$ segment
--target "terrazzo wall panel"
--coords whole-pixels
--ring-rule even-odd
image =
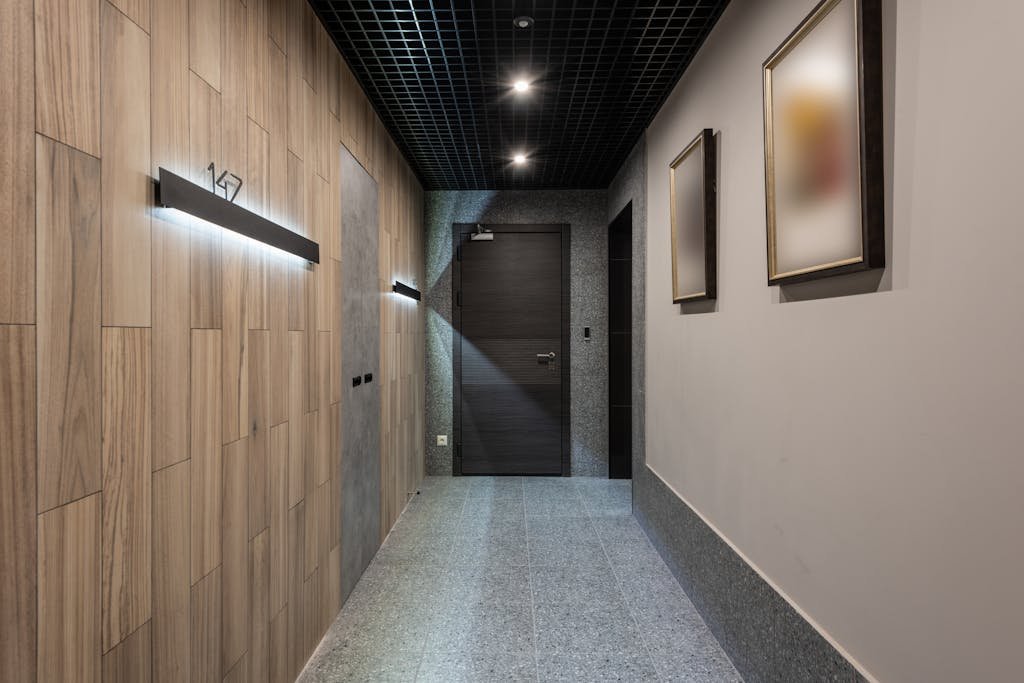
[[[451,247],[452,223],[503,223],[507,224],[568,223],[571,235],[571,321],[571,470],[573,475],[607,475],[607,347],[607,237],[606,192],[601,190],[571,190],[563,191],[441,191],[425,193],[426,268],[427,280],[424,297],[428,308],[426,327],[426,466],[428,474],[452,474],[452,404]],[[438,434],[449,434],[449,446],[435,446]],[[584,342],[583,327],[590,326],[592,341]]]

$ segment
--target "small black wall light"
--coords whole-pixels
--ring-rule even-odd
[[[179,210],[206,221],[315,263],[319,263],[319,244],[272,222],[213,193],[161,167],[157,184],[156,201],[161,206]]]
[[[413,299],[417,301],[421,301],[421,292],[414,288],[404,284],[396,280],[393,285],[392,290],[394,292]]]

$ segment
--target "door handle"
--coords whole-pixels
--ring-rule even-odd
[[[541,353],[535,354],[538,362],[546,363],[551,362],[555,360],[556,356],[555,352],[550,352],[548,353]]]

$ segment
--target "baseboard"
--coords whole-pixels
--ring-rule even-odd
[[[634,515],[740,673],[748,683],[769,682],[788,683],[834,681],[869,682],[874,680],[853,663],[725,539],[652,470],[642,465],[634,472],[633,501]]]

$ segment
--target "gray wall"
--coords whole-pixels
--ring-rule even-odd
[[[452,429],[451,227],[453,223],[568,223],[571,227],[571,438],[572,442],[571,467],[573,474],[607,476],[607,231],[606,192],[584,190],[580,191],[446,191],[425,193],[426,267],[427,278],[425,299],[428,309],[426,328],[426,462],[428,474],[451,474],[452,446],[436,447],[436,434],[447,434],[451,445]],[[592,342],[583,342],[583,326],[591,326]]]
[[[1020,214],[1020,160],[1024,155],[1024,97],[1019,70],[1024,3],[1014,0],[964,3],[936,0],[884,0],[885,98],[888,267],[869,289],[854,277],[780,288],[766,286],[762,63],[816,4],[816,0],[734,0],[648,130],[646,458],[666,484],[635,502],[657,528],[694,586],[719,586],[698,596],[735,635],[728,653],[757,650],[766,656],[758,667],[736,663],[748,680],[832,680],[856,675],[849,666],[801,656],[804,645],[826,654],[792,627],[784,609],[800,613],[869,677],[883,681],[1020,681],[1020,634],[1024,632],[1024,515],[1021,398],[1024,393],[1024,316],[1017,298],[1024,289],[1024,237]],[[667,165],[703,127],[714,127],[720,140],[719,300],[715,311],[690,314],[671,304]],[[774,612],[762,586],[773,585],[784,608]],[[689,518],[651,519],[673,505]],[[731,574],[735,558],[742,558],[748,572]]]
[[[376,182],[343,146],[341,152],[341,191],[346,200],[342,204],[342,242],[345,246],[342,291],[342,313],[343,319],[341,348],[343,388],[341,475],[342,486],[342,542],[341,546],[342,596],[345,600],[380,546],[381,480],[380,437],[380,291],[378,279],[378,188]],[[375,380],[353,388],[350,378],[372,372]]]

